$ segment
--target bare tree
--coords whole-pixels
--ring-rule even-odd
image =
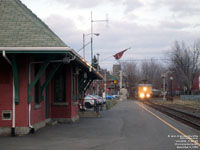
[[[199,41],[195,42],[193,48],[190,48],[186,47],[184,42],[180,43],[180,42],[175,41],[171,51],[169,54],[169,68],[173,73],[176,77],[178,82],[181,89],[185,90],[185,92],[190,95],[193,88],[194,80],[197,75],[199,71],[199,67],[200,49],[200,43]]]
[[[128,91],[131,96],[133,95],[137,85],[138,79],[138,75],[137,64],[132,62],[124,62],[120,65],[122,66],[122,70],[125,75],[126,80],[128,84]]]
[[[151,61],[147,60],[143,61],[141,67],[141,78],[142,80],[146,80],[150,83],[152,84],[153,88],[158,89],[161,87],[162,81],[161,77],[161,73],[164,69],[162,65],[158,63],[153,59],[149,60]]]

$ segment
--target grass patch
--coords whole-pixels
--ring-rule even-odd
[[[117,102],[116,100],[107,100],[106,103],[106,108],[107,110],[111,108],[118,103]]]
[[[157,100],[152,100],[155,101],[156,103],[163,104],[176,104],[185,106],[194,108],[199,109],[200,109],[200,101],[185,100],[182,100],[178,98],[174,98],[174,100],[172,101],[165,101],[161,99]]]
[[[199,101],[185,100],[176,100],[172,103],[182,105],[194,108],[200,109],[200,102]]]

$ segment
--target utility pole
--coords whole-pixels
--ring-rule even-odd
[[[108,24],[108,18],[107,18],[104,20],[93,20],[93,15],[91,10],[91,64],[93,67],[93,22],[107,22]]]
[[[120,91],[122,88],[122,77],[123,79],[122,74],[122,70],[120,70]]]
[[[106,72],[105,70],[104,79],[105,83],[104,84],[104,91],[103,98],[107,99],[106,98]]]
[[[91,64],[93,67],[93,21],[92,10],[91,13]]]
[[[169,69],[168,71],[162,74],[161,75],[162,79],[163,77],[163,100],[166,100],[166,93],[167,95],[166,86],[166,80],[168,73],[172,73]]]
[[[166,80],[165,82],[166,76],[165,74],[162,75],[163,81],[163,100],[166,100],[166,93],[165,88],[165,84]]]
[[[83,32],[83,57],[85,60],[85,34]]]
[[[121,64],[120,66],[120,99],[122,102],[122,97],[121,92],[122,94],[121,90],[122,92],[122,81],[123,79],[122,78],[123,76],[121,68]]]

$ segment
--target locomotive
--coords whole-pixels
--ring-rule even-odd
[[[147,83],[148,82],[142,82],[144,83],[139,83],[137,86],[137,95],[138,99],[143,100],[147,100],[151,98],[152,96],[152,85]]]

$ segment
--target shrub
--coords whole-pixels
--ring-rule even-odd
[[[106,108],[107,110],[111,108],[118,103],[117,102],[116,100],[107,100],[106,103]]]

